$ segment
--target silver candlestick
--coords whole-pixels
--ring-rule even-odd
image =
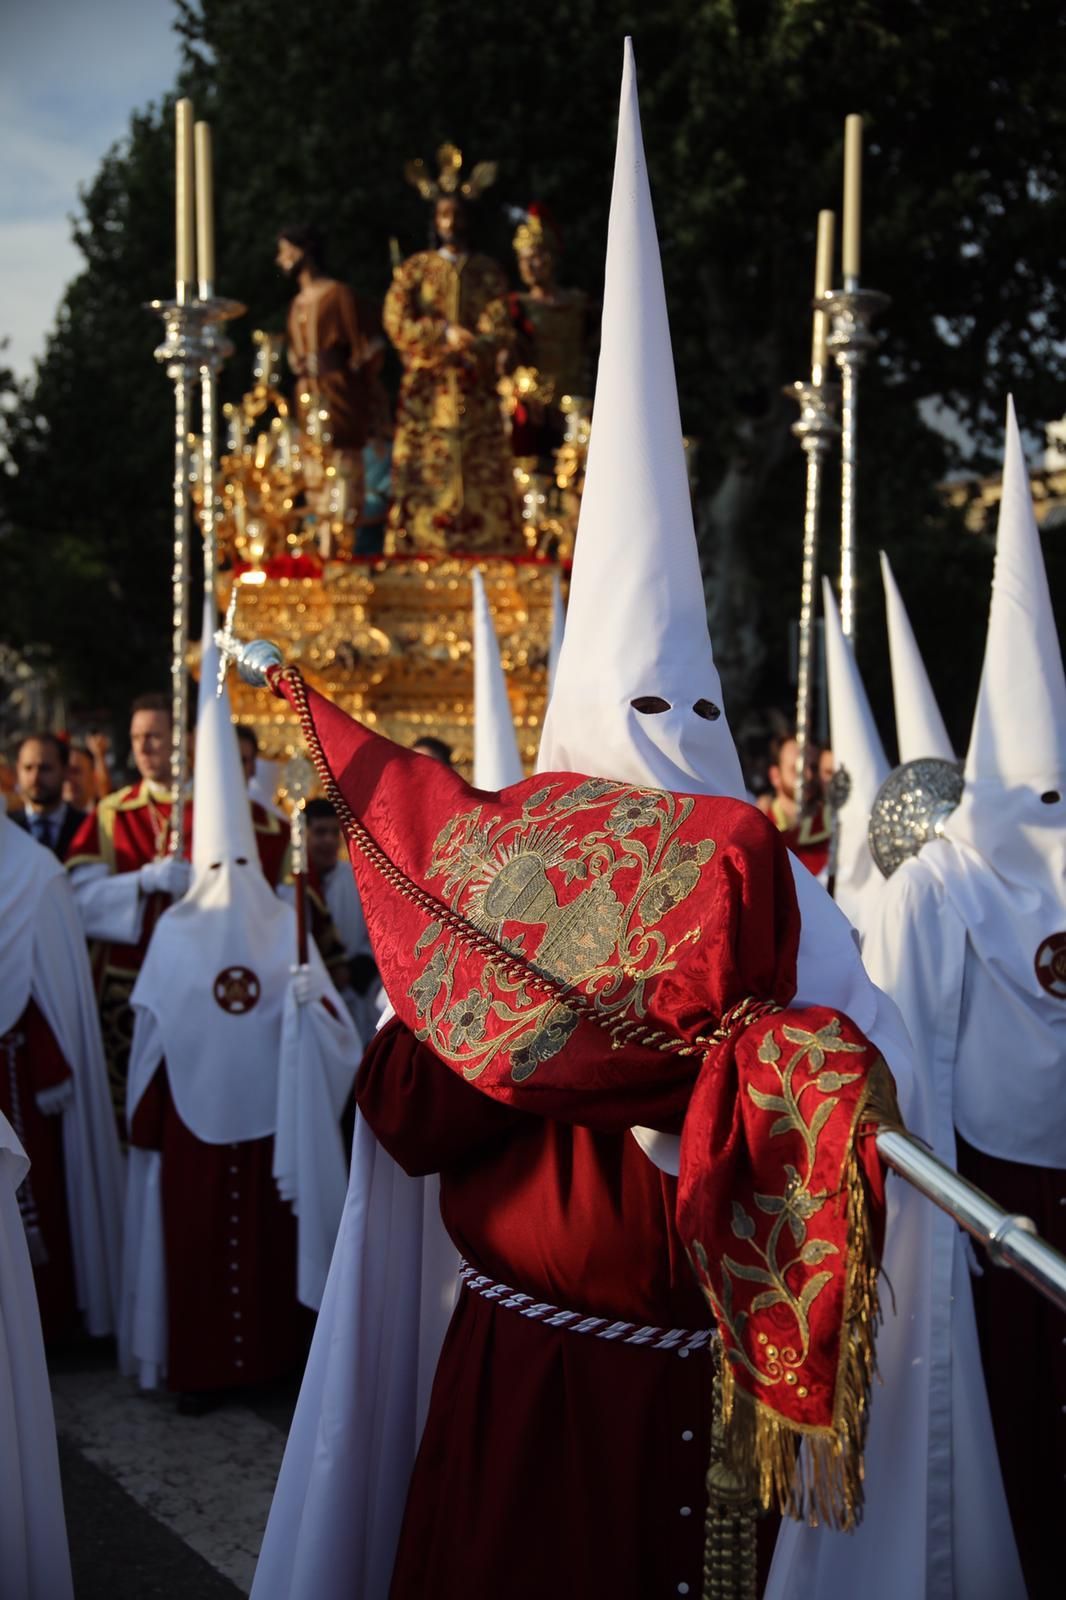
[[[866,355],[878,343],[870,324],[889,304],[889,298],[879,292],[860,288],[857,278],[846,278],[844,289],[830,291],[823,299],[831,320],[828,347],[841,370],[842,420],[840,609],[842,630],[846,637],[854,637],[855,572],[854,568],[857,472],[857,409],[859,368]]]
[[[201,280],[199,303],[204,315],[204,339],[200,366],[202,451],[202,530],[204,545],[204,572],[206,593],[212,594],[217,563],[217,381],[222,365],[233,352],[233,346],[223,331],[226,322],[244,314],[246,307],[237,302],[215,296],[213,284]]]
[[[807,459],[798,651],[796,729],[797,753],[797,818],[801,821],[807,813],[809,803],[807,771],[812,719],[812,671],[816,572],[823,462],[840,431],[835,414],[840,392],[838,386],[811,378],[812,382],[797,382],[785,388],[784,393],[798,403],[801,414],[790,430],[801,444]]]
[[[172,804],[169,835],[169,852],[179,858],[185,849],[184,798],[189,773],[186,731],[189,574],[189,548],[191,524],[189,423],[192,409],[193,387],[205,357],[205,310],[198,302],[182,296],[173,300],[151,302],[150,308],[163,317],[164,339],[154,354],[173,382],[175,393],[175,416],[173,494],[172,645],[171,676],[172,738],[171,772]]]

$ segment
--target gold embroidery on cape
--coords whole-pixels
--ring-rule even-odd
[[[504,820],[483,804],[447,822],[432,847],[427,881],[442,880],[442,898],[466,920],[566,989],[579,990],[609,1030],[614,1048],[622,1047],[635,1020],[647,1016],[645,992],[650,981],[675,968],[679,949],[701,936],[698,923],[671,942],[657,925],[692,894],[716,849],[713,839],[683,844],[675,837],[693,809],[693,800],[590,778],[570,792],[550,783],[527,798],[520,818]],[[577,1024],[577,1014],[560,998],[535,996],[521,983],[492,968],[491,991],[455,992],[461,945],[437,922],[419,940],[418,953],[435,945],[431,957],[408,991],[422,1025],[417,1034],[446,1059],[461,1064],[467,1078],[475,1078],[502,1052],[511,1053],[511,1078],[521,1082],[560,1051]],[[613,801],[605,826],[588,828],[587,814]],[[618,873],[636,874],[621,896],[612,881]],[[559,887],[582,884],[578,893],[562,903]],[[683,1041],[664,1039],[661,1049],[685,1049]]]

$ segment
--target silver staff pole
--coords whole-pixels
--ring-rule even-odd
[[[184,799],[188,776],[187,723],[187,656],[189,639],[188,618],[190,565],[189,554],[191,523],[189,423],[194,385],[203,357],[203,320],[201,308],[180,295],[173,301],[151,301],[151,308],[163,318],[165,335],[155,354],[173,382],[175,394],[175,431],[174,440],[171,693],[172,724],[171,784],[173,796],[169,832],[169,853],[181,858],[185,850]]]
[[[1011,1268],[1061,1309],[1066,1312],[1066,1258],[1040,1237],[1031,1218],[1010,1213],[936,1157],[921,1142],[905,1132],[885,1130],[876,1136],[877,1148],[885,1163],[951,1217],[984,1247],[994,1264]]]

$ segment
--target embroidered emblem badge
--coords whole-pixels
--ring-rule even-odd
[[[1035,967],[1037,977],[1042,987],[1054,997],[1066,1000],[1066,931],[1050,936],[1043,941],[1036,952]]]
[[[258,1002],[261,994],[260,980],[249,968],[235,965],[220,972],[214,981],[213,992],[216,1003],[227,1013],[239,1015],[249,1013]]]

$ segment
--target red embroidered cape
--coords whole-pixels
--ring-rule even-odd
[[[685,796],[574,774],[541,774],[496,795],[471,789],[456,773],[390,743],[354,722],[289,672],[275,674],[274,685],[296,707],[317,769],[343,823],[379,967],[400,1018],[449,1066],[491,1097],[550,1117],[564,1105],[571,1121],[583,1095],[608,1096],[637,1125],[651,1086],[661,1107],[665,1087],[684,1113],[678,1198],[678,1228],[722,1336],[726,1410],[734,1458],[756,1468],[760,1497],[792,1513],[852,1527],[861,1512],[861,1451],[873,1364],[876,1262],[883,1216],[882,1174],[872,1137],[876,1124],[895,1115],[891,1080],[876,1051],[849,1019],[823,1007],[792,1007],[800,917],[784,842],[758,809],[731,799]]]

